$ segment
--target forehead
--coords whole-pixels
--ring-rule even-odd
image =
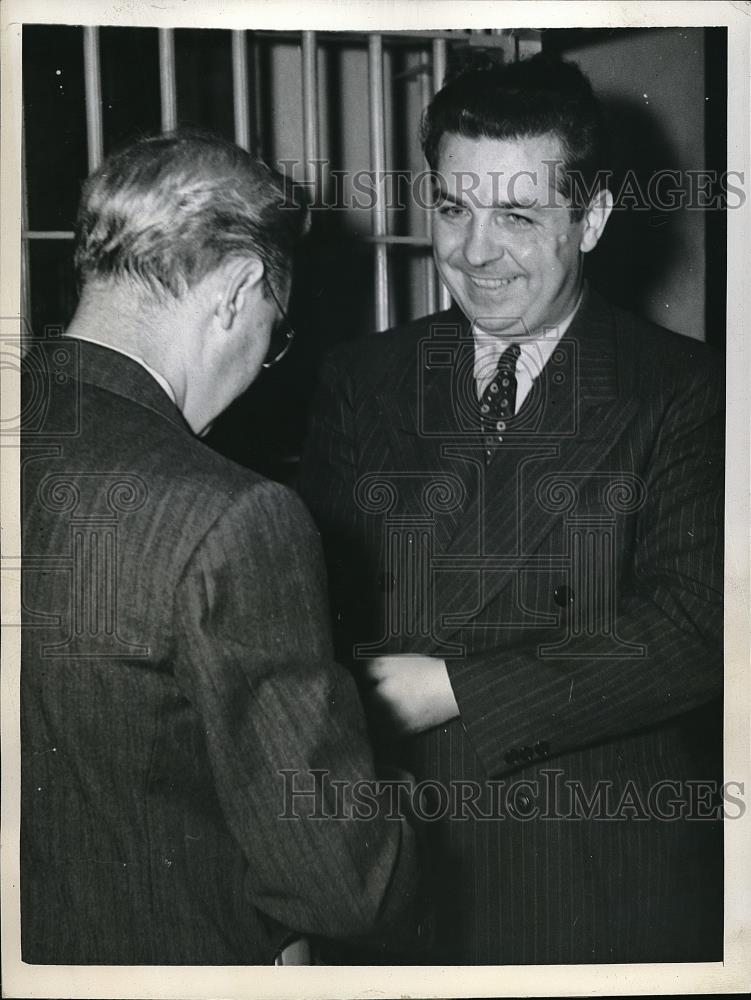
[[[563,158],[560,139],[552,133],[511,139],[472,138],[448,132],[442,137],[439,149],[438,171],[449,193],[467,193],[472,190],[492,196],[492,200],[505,200],[511,192],[513,199],[541,197],[555,189],[556,172],[562,169]]]

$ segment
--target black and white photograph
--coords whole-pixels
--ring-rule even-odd
[[[749,381],[749,8],[724,3],[537,4],[529,3],[281,3],[9,3],[3,12],[2,454],[3,516],[3,996],[24,997],[410,997],[743,992],[749,988]]]

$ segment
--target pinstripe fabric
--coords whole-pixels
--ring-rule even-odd
[[[23,473],[24,608],[22,687],[22,929],[24,960],[31,963],[224,964],[269,962],[292,930],[359,941],[374,947],[416,945],[416,847],[404,822],[313,820],[309,800],[297,802],[298,819],[279,819],[287,807],[280,769],[322,768],[346,783],[374,776],[356,689],[346,671],[332,663],[319,543],[307,512],[294,494],[226,461],[193,438],[175,407],[140,365],[102,347],[80,344],[82,376],[60,387],[51,379],[44,425],[26,434]],[[113,577],[95,579],[92,568],[108,544],[114,561]],[[115,597],[114,627],[97,628],[95,609]],[[33,402],[34,377],[25,397]]]
[[[418,652],[445,657],[461,717],[382,752],[421,779],[483,784],[483,804],[492,798],[492,783],[530,782],[537,813],[557,813],[547,789],[563,782],[558,815],[572,812],[569,782],[577,782],[587,796],[608,781],[616,805],[628,791],[644,802],[656,782],[719,778],[716,714],[722,687],[722,390],[718,366],[705,347],[635,319],[587,291],[581,309],[485,470],[471,406],[471,337],[456,310],[344,345],[324,365],[299,487],[324,534],[342,654],[367,639],[373,652]],[[505,799],[498,818],[442,819],[431,831],[442,910],[439,960],[478,963],[701,960],[721,956],[721,844],[716,823],[638,818],[638,808],[617,819],[516,818]],[[406,633],[392,605],[402,599],[404,567],[389,563],[384,539],[420,520],[430,528],[429,598],[418,605],[421,626]],[[427,503],[426,482],[447,482],[444,502]]]

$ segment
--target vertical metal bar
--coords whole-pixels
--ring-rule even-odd
[[[424,270],[426,312],[431,313],[436,311],[438,307],[435,266],[429,250],[423,258]],[[422,69],[420,76],[420,96],[423,109],[428,105],[431,95],[431,82],[428,76],[430,65],[429,53],[423,50],[420,54],[420,62]],[[432,240],[432,214],[430,208],[426,208],[424,212],[425,224],[425,235]]]
[[[318,48],[315,31],[302,31],[302,80],[304,177],[310,185],[316,202],[319,182],[319,167],[317,163],[319,152],[318,78],[317,69]]]
[[[434,39],[432,45],[433,81],[433,89],[434,93],[442,88],[447,66],[447,43],[445,39]]]
[[[445,39],[435,39],[432,46],[433,64],[433,89],[435,93],[442,88],[447,66],[447,44]],[[451,297],[449,291],[441,280],[439,283],[439,309],[448,309],[451,305]]]
[[[384,175],[394,164],[394,130],[393,111],[394,107],[393,90],[394,63],[393,56],[393,48],[383,48],[383,116],[384,128]],[[395,226],[395,210],[390,194],[384,200],[386,212],[386,218],[385,229],[386,233],[392,232]],[[396,324],[394,295],[389,296],[387,326],[391,327]],[[391,252],[387,251],[389,255],[387,259],[387,289],[389,278],[389,264],[393,262],[391,258]],[[384,194],[387,186],[384,181]]]
[[[101,162],[103,155],[102,105],[99,44],[99,27],[83,27],[85,97],[88,167],[89,173],[94,172]]]
[[[20,348],[23,357],[30,346],[30,341],[33,336],[31,307],[30,266],[30,246],[29,241],[25,234],[28,229],[29,222],[28,215],[28,193],[25,130],[25,124],[22,114],[21,129],[21,176],[22,198],[21,204],[22,220],[21,289],[21,301],[23,305],[23,312],[20,333],[21,342]]]
[[[385,170],[385,152],[383,82],[383,52],[382,35],[375,33],[370,35],[368,53],[369,119],[371,154],[371,168],[374,175],[376,199],[373,215],[373,235],[377,238],[386,235]],[[377,242],[375,246],[375,328],[380,331],[388,328],[389,318],[388,269],[387,249],[385,244]]]
[[[269,40],[259,39],[257,32],[251,32],[251,63],[250,70],[252,78],[252,107],[254,130],[251,140],[251,151],[256,154],[268,159],[269,155],[264,143],[266,120],[263,101],[264,86],[268,77],[263,77],[262,64],[268,61],[270,45]]]
[[[248,56],[245,30],[233,30],[231,34],[232,40],[233,97],[234,119],[234,134],[236,144],[246,150],[250,149],[249,75],[248,70]]]
[[[174,29],[159,29],[159,61],[161,108],[161,127],[163,132],[173,131],[177,124],[177,108],[174,33]]]

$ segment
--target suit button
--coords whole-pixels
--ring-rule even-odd
[[[527,810],[531,806],[531,800],[528,794],[521,792],[518,797],[518,806],[523,810]]]
[[[561,607],[565,607],[574,603],[574,592],[567,586],[561,585],[556,587],[553,593],[554,601]]]
[[[517,763],[519,759],[519,755],[517,749],[512,749],[505,753],[505,758],[506,762],[510,765]]]
[[[535,745],[534,749],[536,754],[540,757],[546,757],[549,753],[550,749],[548,741],[540,740]]]
[[[531,747],[527,746],[520,747],[520,756],[521,760],[531,762],[534,758],[534,753]]]

